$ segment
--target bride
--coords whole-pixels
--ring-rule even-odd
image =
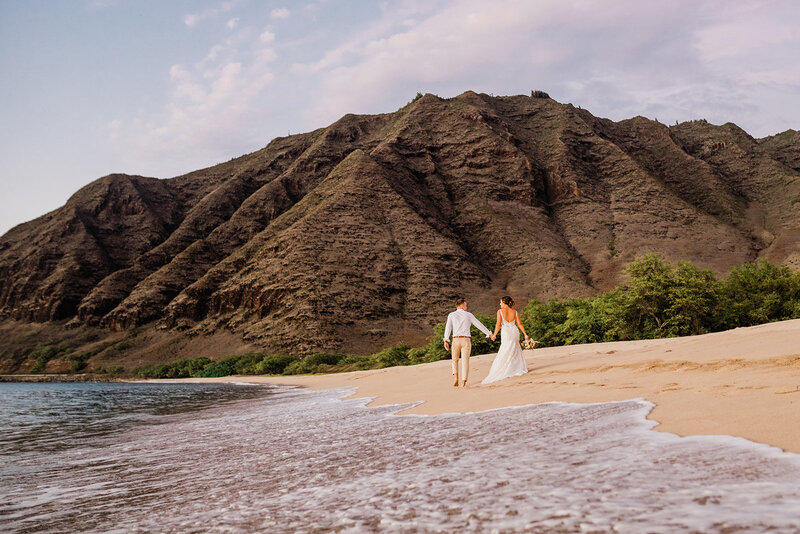
[[[520,346],[520,329],[524,335],[525,341],[529,339],[517,312],[513,307],[515,301],[509,296],[503,296],[500,302],[500,308],[497,313],[497,320],[493,338],[501,331],[501,345],[487,377],[481,383],[488,384],[506,378],[521,375],[527,372],[526,362]]]

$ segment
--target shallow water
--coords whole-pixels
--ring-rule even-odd
[[[205,384],[105,384],[80,393],[75,410],[60,412],[49,398],[39,401],[55,419],[65,420],[62,434],[4,432],[0,442],[0,527],[17,532],[95,531],[99,532],[408,531],[651,532],[701,531],[708,532],[797,532],[800,528],[800,456],[728,436],[683,438],[649,430],[654,423],[644,419],[652,405],[641,400],[587,405],[552,403],[461,415],[423,416],[392,416],[402,406],[367,408],[364,400],[341,400],[348,390],[312,392],[291,388]],[[7,390],[0,389],[3,421],[15,420],[7,411]],[[100,422],[98,413],[108,413],[118,427]],[[16,419],[37,418],[37,408]],[[106,430],[81,430],[88,422]],[[115,387],[130,387],[127,400]],[[113,410],[101,408],[111,395]]]

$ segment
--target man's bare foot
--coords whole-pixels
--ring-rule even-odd
[[[466,381],[464,381],[461,383],[461,387],[466,387]]]
[[[454,381],[453,386],[456,387],[458,386],[458,378],[457,375],[454,379]]]

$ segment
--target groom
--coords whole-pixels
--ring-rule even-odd
[[[469,360],[471,349],[471,342],[470,325],[475,326],[494,341],[495,337],[473,314],[467,311],[467,303],[465,299],[459,297],[456,301],[457,309],[448,315],[443,338],[445,350],[450,350],[448,346],[451,333],[453,334],[452,349],[452,371],[454,378],[454,386],[458,386],[459,379],[458,370],[458,361],[461,357],[461,369],[462,387],[466,386],[469,370]]]

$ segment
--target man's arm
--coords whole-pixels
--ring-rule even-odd
[[[444,333],[443,340],[446,344],[449,341],[450,335],[452,331],[452,319],[450,315],[448,315],[448,316]]]
[[[470,317],[471,323],[486,335],[486,337],[490,337],[493,335],[492,334],[487,327],[482,324],[474,315],[470,313]]]

